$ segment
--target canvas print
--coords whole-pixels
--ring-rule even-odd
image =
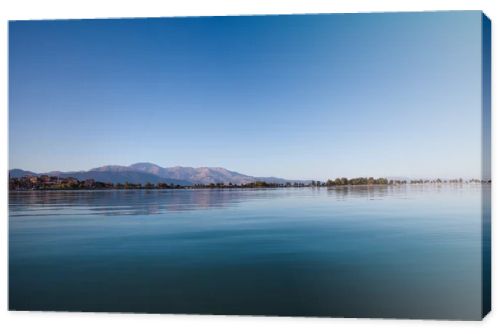
[[[490,311],[491,268],[490,73],[490,20],[480,11],[344,14],[13,21],[9,23],[9,236],[8,290],[10,310],[196,314],[480,320]]]

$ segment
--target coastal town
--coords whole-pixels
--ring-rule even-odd
[[[73,177],[63,177],[47,175],[28,175],[20,177],[9,177],[9,191],[28,190],[95,190],[118,189],[207,189],[246,188],[274,188],[325,187],[348,186],[356,186],[363,185],[367,186],[378,185],[385,185],[390,186],[395,185],[418,184],[436,184],[489,183],[492,181],[482,181],[478,179],[465,180],[461,178],[457,179],[427,179],[405,180],[396,180],[384,178],[363,177],[355,178],[342,178],[330,179],[324,182],[320,181],[298,182],[274,183],[259,181],[241,184],[225,183],[215,183],[203,184],[183,185],[171,183],[146,183],[144,184],[127,182],[123,183],[100,182],[93,179],[80,180]]]

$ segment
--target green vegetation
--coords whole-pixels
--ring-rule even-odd
[[[376,179],[372,177],[366,178],[360,177],[362,178],[355,178],[351,179],[343,178],[337,178],[334,180],[329,179],[326,183],[326,186],[335,186],[356,185],[388,185],[390,181],[388,179],[384,178],[378,178]]]
[[[475,179],[467,180],[459,179],[445,180],[437,179],[433,180],[425,179],[412,180],[408,181],[404,180],[389,180],[385,178],[362,177],[349,179],[343,178],[330,179],[324,182],[314,180],[307,183],[289,182],[283,184],[279,183],[270,183],[262,181],[258,181],[244,184],[220,183],[198,184],[187,186],[172,184],[160,183],[156,184],[148,183],[144,184],[124,183],[108,183],[100,182],[90,179],[82,181],[72,177],[64,178],[53,176],[43,175],[41,176],[25,176],[18,178],[9,178],[9,190],[54,190],[105,189],[209,189],[254,188],[283,188],[316,187],[369,186],[395,186],[409,184],[436,184],[449,183],[453,184],[472,183],[489,183],[492,181],[483,181]]]

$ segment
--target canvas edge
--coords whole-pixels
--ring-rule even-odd
[[[482,128],[481,135],[481,179],[487,181],[491,180],[491,20],[481,11],[481,124]],[[481,306],[481,318],[484,318],[491,310],[491,186],[487,185],[482,185],[481,211],[481,231],[482,237],[481,244],[482,250],[481,255],[482,275],[481,286],[482,299]]]

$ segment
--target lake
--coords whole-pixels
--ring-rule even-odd
[[[482,197],[488,202],[489,186],[474,184],[452,185],[363,186],[331,188],[308,188],[197,190],[30,191],[9,193],[9,308],[13,310],[89,311],[306,316],[434,318],[443,319],[481,319],[482,257],[481,237],[489,238],[489,207],[483,207]]]

